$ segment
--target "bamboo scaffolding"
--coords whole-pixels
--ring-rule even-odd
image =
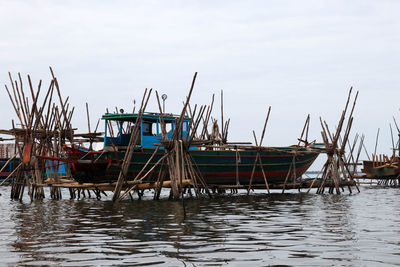
[[[117,201],[120,195],[123,183],[125,183],[127,179],[128,170],[130,165],[135,146],[139,137],[139,133],[141,121],[142,116],[146,108],[148,102],[151,95],[152,90],[151,88],[148,92],[146,88],[143,96],[140,109],[139,108],[138,116],[133,129],[125,156],[123,160],[120,173],[114,191],[113,197],[113,201]]]
[[[191,143],[196,135],[197,128],[202,120],[203,114],[206,109],[205,106],[200,107],[200,110],[196,118],[192,118],[191,122],[188,126],[188,130],[185,137],[183,134],[183,129],[184,115],[188,113],[190,108],[189,102],[192,94],[197,74],[195,73],[189,92],[180,115],[176,121],[176,125],[170,139],[169,140],[165,130],[165,122],[163,118],[158,92],[156,92],[157,101],[160,111],[160,120],[162,135],[163,137],[159,145],[160,146],[164,147],[164,154],[143,176],[141,175],[150,163],[157,152],[158,147],[135,178],[134,181],[142,182],[158,165],[162,164],[158,176],[158,182],[160,186],[165,176],[163,173],[165,170],[163,167],[166,160],[168,166],[167,171],[171,185],[171,196],[176,199],[183,198],[183,187],[182,180],[191,180],[191,186],[195,187],[196,196],[199,196],[199,192],[198,188],[199,182],[208,193],[207,183],[205,183],[200,174],[193,165],[193,161],[188,151]],[[114,201],[118,201],[129,195],[131,191],[137,189],[136,185],[133,185],[123,192],[118,198],[114,198]],[[158,199],[161,187],[157,187],[153,198]]]
[[[350,161],[356,162],[352,154],[356,145],[356,140],[350,148],[351,154],[347,160],[344,154],[344,147],[349,143],[348,138],[353,120],[352,116],[357,96],[356,95],[346,126],[345,119],[350,102],[351,90],[335,133],[331,133],[326,122],[320,119],[322,128],[321,134],[325,144],[325,148],[300,149],[310,145],[308,138],[310,119],[308,115],[297,145],[289,150],[262,146],[271,109],[269,106],[263,129],[259,140],[253,130],[255,145],[248,142],[227,142],[230,119],[224,118],[224,104],[223,93],[221,89],[220,122],[213,117],[214,95],[209,106],[203,105],[189,105],[198,73],[195,73],[180,115],[176,117],[172,135],[167,133],[164,116],[157,90],[156,95],[160,114],[157,122],[161,129],[161,140],[155,144],[156,148],[138,172],[133,175],[129,168],[134,156],[135,149],[139,149],[138,144],[141,124],[152,90],[145,90],[136,121],[114,125],[108,120],[105,126],[111,137],[117,137],[119,133],[131,135],[128,146],[123,148],[111,143],[115,151],[119,150],[125,152],[118,179],[115,183],[101,184],[80,184],[63,182],[64,175],[60,173],[60,166],[64,165],[68,175],[70,163],[61,163],[61,159],[69,153],[65,146],[68,142],[71,147],[82,147],[87,142],[91,151],[93,142],[103,142],[102,133],[97,132],[99,119],[94,131],[90,122],[89,106],[86,102],[86,112],[88,133],[76,133],[71,124],[74,108],[69,102],[69,97],[62,98],[59,82],[50,68],[52,78],[44,93],[41,79],[36,87],[28,74],[28,86],[24,86],[22,77],[18,72],[18,81],[14,81],[9,73],[11,85],[6,90],[18,119],[18,129],[12,120],[13,128],[9,130],[0,130],[0,133],[13,135],[21,164],[15,169],[11,197],[21,200],[26,186],[31,199],[44,197],[43,186],[49,185],[51,198],[61,199],[61,187],[68,187],[71,198],[90,197],[91,193],[98,199],[108,191],[113,191],[112,201],[119,201],[127,197],[133,199],[132,192],[136,192],[140,198],[144,189],[154,189],[154,199],[159,199],[162,188],[169,188],[171,198],[183,200],[185,194],[192,194],[192,188],[197,198],[204,192],[211,198],[210,185],[206,183],[190,151],[194,145],[200,150],[228,150],[235,151],[235,177],[236,187],[211,185],[219,190],[244,188],[248,193],[255,188],[265,188],[269,194],[271,188],[282,188],[282,194],[287,186],[300,189],[307,185],[313,187],[317,185],[320,192],[326,186],[337,191],[344,184],[351,184],[352,174],[345,174],[346,183],[341,182],[338,175],[346,173]],[[296,157],[317,152],[328,153],[328,161],[322,170],[323,178],[320,182],[315,180],[305,183],[297,177]],[[279,185],[270,183],[267,176],[263,154],[268,151],[289,153],[292,159],[285,182]],[[241,151],[249,151],[256,153],[248,186],[240,184]],[[264,181],[263,185],[253,183],[254,175],[257,169],[257,181],[260,177],[258,166]],[[113,112],[120,113],[116,106]],[[343,140],[339,140],[343,129]],[[386,158],[380,161],[389,162]],[[28,94],[23,90],[29,90]]]
[[[14,81],[10,72],[9,77],[12,90],[12,95],[6,84],[6,90],[18,118],[21,128],[16,128],[12,120],[13,128],[10,130],[1,130],[0,133],[12,135],[15,137],[15,143],[21,163],[17,169],[15,169],[16,175],[12,181],[11,198],[22,200],[25,185],[28,185],[28,194],[31,199],[36,198],[44,198],[43,182],[46,175],[55,182],[59,181],[58,169],[59,164],[48,162],[41,157],[60,157],[62,152],[62,148],[67,138],[72,144],[73,140],[73,130],[70,123],[73,111],[68,113],[69,108],[68,97],[63,101],[61,95],[61,91],[51,66],[50,69],[52,77],[49,86],[41,103],[39,101],[42,85],[42,79],[35,88],[30,75],[27,75],[28,86],[24,87],[22,76],[18,72],[18,81]],[[59,188],[51,188],[51,197],[56,199],[61,198],[61,192]],[[53,97],[54,88],[57,91],[59,103],[55,103]],[[52,171],[46,171],[48,164]],[[28,87],[28,94],[24,93]]]
[[[317,191],[318,194],[322,194],[326,186],[328,179],[331,179],[331,184],[329,188],[329,193],[333,193],[335,189],[337,194],[340,194],[340,185],[344,183],[340,179],[342,174],[344,181],[353,181],[353,177],[346,163],[344,152],[345,147],[348,141],[349,136],[353,120],[353,116],[352,118],[358,95],[358,91],[355,95],[351,110],[348,117],[346,127],[344,133],[343,139],[340,143],[340,137],[345,120],[349,104],[351,98],[352,88],[350,88],[346,104],[341,116],[338,126],[334,135],[332,136],[325,121],[322,124],[322,119],[320,119],[322,130],[321,135],[325,145],[327,156],[327,160],[323,168],[321,181]],[[313,180],[307,192],[312,188],[321,172]],[[351,194],[352,191],[350,185],[347,186]],[[330,137],[331,143],[329,143],[328,136]],[[356,184],[354,184],[359,192],[359,190]]]
[[[252,183],[256,166],[258,163],[260,167],[263,175],[264,180],[268,194],[270,193],[269,186],[266,175],[265,174],[260,152],[265,133],[266,128],[270,114],[271,109],[271,105],[268,110],[267,116],[264,125],[261,137],[260,142],[258,145],[257,140],[254,129],[253,134],[255,142],[257,149],[256,158],[254,162],[251,174],[248,188],[247,193],[248,196],[252,187]]]

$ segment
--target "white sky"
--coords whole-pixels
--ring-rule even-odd
[[[360,91],[359,100],[356,107],[352,134],[365,132],[367,149],[373,153],[377,128],[382,128],[377,153],[390,153],[391,143],[389,125],[394,114],[400,122],[398,99],[400,80],[400,1],[392,1],[195,1],[0,1],[0,82],[9,85],[8,72],[30,74],[36,84],[41,78],[47,88],[50,80],[49,65],[54,68],[64,96],[70,96],[70,103],[76,107],[73,123],[82,132],[87,132],[85,101],[89,103],[93,127],[106,108],[132,110],[133,99],[140,100],[145,88],[153,88],[168,95],[167,111],[176,113],[180,111],[195,71],[199,73],[191,104],[209,104],[213,92],[218,95],[223,88],[225,97],[225,118],[231,117],[230,141],[253,141],[251,130],[255,130],[260,136],[268,106],[273,106],[264,144],[274,146],[295,144],[307,115],[311,114],[310,139],[321,141],[319,115],[332,127],[337,124],[350,87]],[[0,128],[11,128],[11,118],[16,118],[4,88],[0,90],[1,113]],[[147,111],[158,111],[154,97]],[[219,118],[219,111],[214,114]]]

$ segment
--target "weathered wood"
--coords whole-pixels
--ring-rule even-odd
[[[127,150],[124,157],[117,183],[114,190],[113,199],[114,202],[118,200],[120,195],[120,192],[122,188],[122,184],[126,181],[126,176],[128,172],[129,165],[130,165],[135,146],[139,137],[140,129],[140,123],[150,97],[152,90],[151,88],[147,94],[147,88],[144,94],[142,100],[141,106],[131,135]]]
[[[86,101],[86,106],[87,118],[88,128],[88,132],[91,133],[90,125],[90,121],[89,110],[88,104]]]
[[[221,136],[224,136],[224,126],[223,111],[223,90],[221,90]]]
[[[376,153],[378,142],[379,136],[380,128],[378,128],[376,137],[374,151],[374,155],[376,155]]]

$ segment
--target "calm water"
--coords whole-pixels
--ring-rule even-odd
[[[49,200],[31,202],[27,199],[22,203],[9,200],[9,187],[0,188],[1,198],[0,259],[2,265],[56,265],[69,266],[116,265],[205,266],[242,266],[289,265],[328,265],[375,266],[400,265],[400,188],[385,188],[374,186],[361,186],[362,193],[353,195],[279,194],[265,195],[260,192],[251,196],[228,196],[221,198],[185,201],[187,215],[185,220],[181,201],[159,201],[145,200],[132,202],[128,201],[114,205],[110,200]]]

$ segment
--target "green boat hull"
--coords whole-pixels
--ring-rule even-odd
[[[200,173],[202,177],[208,185],[234,185],[238,182],[242,185],[249,184],[250,179],[257,153],[255,150],[190,150],[189,152],[195,167]],[[269,183],[282,183],[286,178],[291,168],[290,180],[292,180],[295,172],[295,177],[299,177],[307,170],[320,153],[302,148],[297,150],[295,157],[293,152],[296,147],[280,147],[260,152],[261,159],[266,176]],[[78,182],[85,183],[94,183],[115,182],[118,178],[125,152],[98,151],[89,153],[83,160],[77,160],[72,163],[72,175]],[[133,180],[143,168],[153,154],[155,149],[142,149],[133,153],[127,176],[128,180]],[[257,164],[254,173],[253,184],[264,183],[264,180],[260,164]],[[145,174],[148,169],[149,171],[164,154],[164,150],[160,149],[147,166],[145,170],[141,175]],[[142,181],[147,182],[153,182],[157,180],[161,166],[160,164]]]

